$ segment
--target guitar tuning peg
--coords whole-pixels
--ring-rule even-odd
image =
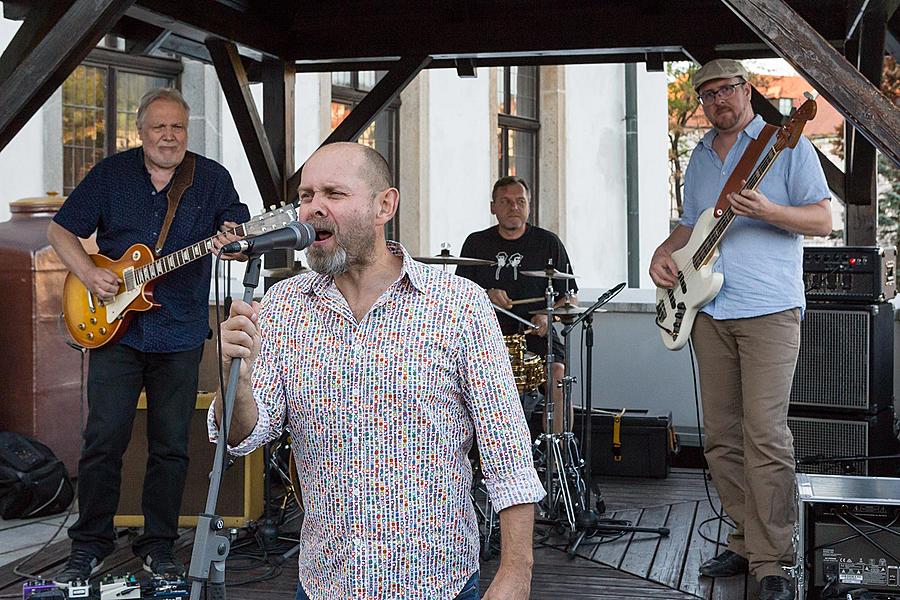
[[[818,93],[814,91],[808,91],[804,92],[804,98],[805,96],[808,100],[812,100],[815,101],[818,95]]]

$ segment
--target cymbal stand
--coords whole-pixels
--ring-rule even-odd
[[[579,508],[583,509],[579,512],[578,526],[579,532],[568,548],[569,555],[574,557],[579,546],[588,535],[617,534],[625,532],[636,532],[653,533],[663,536],[669,535],[669,529],[662,527],[642,527],[629,525],[609,520],[600,519],[594,510],[591,503],[593,490],[591,461],[592,453],[591,435],[592,431],[592,392],[593,336],[592,322],[593,313],[609,301],[626,286],[624,281],[601,295],[597,302],[563,328],[562,335],[565,344],[568,366],[568,337],[578,324],[582,323],[586,349],[585,398],[582,415],[582,438],[584,461],[578,453],[577,444],[573,443],[576,461],[572,464],[577,465],[576,475],[583,468],[584,478],[578,477],[579,487]]]
[[[540,435],[536,444],[545,444],[545,487],[547,492],[546,517],[554,521],[559,520],[564,510],[565,522],[573,532],[576,526],[575,505],[569,479],[574,470],[568,467],[572,462],[564,460],[563,445],[564,434],[555,434],[553,426],[555,405],[554,390],[563,383],[554,381],[552,366],[556,359],[553,352],[552,333],[554,318],[554,293],[551,262],[548,266],[547,288],[545,290],[545,299],[547,318],[547,329],[546,333],[548,349],[545,360],[547,391],[545,399],[545,412],[547,416],[547,430]],[[563,430],[567,430],[567,408],[563,417]],[[558,490],[553,480],[558,469]],[[566,452],[566,458],[571,459],[571,451]],[[565,393],[562,399],[565,405]]]

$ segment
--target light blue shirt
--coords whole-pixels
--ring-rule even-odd
[[[737,216],[726,232],[719,248],[720,254],[713,271],[724,274],[724,283],[719,294],[701,310],[717,320],[752,317],[770,314],[793,308],[805,309],[805,293],[802,276],[803,236],[748,217]],[[714,206],[722,189],[752,139],[759,137],[766,123],[757,115],[738,136],[723,163],[711,146],[717,132],[713,129],[706,134],[693,152],[685,175],[683,225],[693,228],[703,210]],[[758,188],[770,201],[785,206],[800,206],[816,203],[831,196],[823,171],[811,141],[802,136],[796,147],[783,150]],[[774,135],[761,157],[771,148],[776,139]]]

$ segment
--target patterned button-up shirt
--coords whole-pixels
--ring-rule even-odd
[[[302,529],[299,580],[311,598],[361,599],[365,598],[428,599],[453,598],[478,568],[478,528],[470,495],[472,474],[468,453],[476,434],[486,483],[495,510],[538,501],[545,495],[532,463],[528,432],[504,342],[486,293],[472,282],[413,261],[399,244],[389,243],[390,252],[403,257],[402,271],[359,323],[331,277],[310,272],[273,285],[263,300],[259,322],[263,343],[253,370],[252,387],[260,416],[250,436],[231,451],[241,455],[277,437],[285,424],[291,434],[306,514]],[[210,437],[214,440],[217,432],[210,412]]]

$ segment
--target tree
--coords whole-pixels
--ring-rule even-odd
[[[686,136],[688,122],[697,111],[699,107],[695,91],[691,85],[691,80],[698,67],[692,63],[687,66],[681,66],[677,63],[667,63],[667,73],[669,77],[668,90],[668,133],[670,142],[669,153],[669,159],[672,195],[674,199],[678,217],[683,214],[683,162],[691,151]]]

